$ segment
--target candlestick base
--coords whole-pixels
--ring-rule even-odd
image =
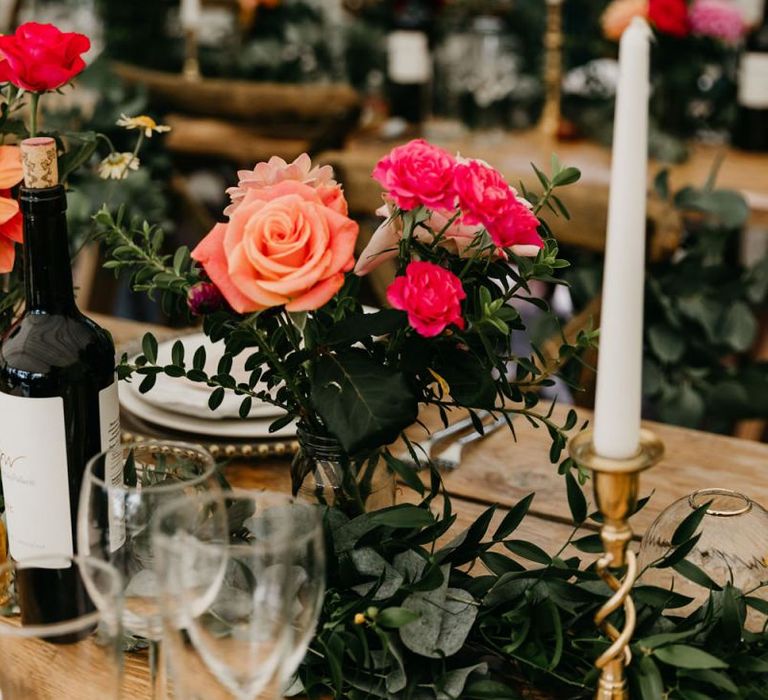
[[[640,473],[656,464],[662,458],[664,451],[663,443],[650,431],[641,430],[640,445],[637,455],[626,459],[612,459],[599,456],[594,451],[592,430],[587,430],[574,437],[569,444],[570,456],[580,465],[593,471],[594,490],[597,506],[604,519],[600,534],[605,552],[596,563],[596,571],[615,593],[595,614],[595,623],[611,641],[611,645],[594,663],[601,673],[595,696],[596,700],[629,700],[625,670],[631,661],[630,643],[636,626],[636,613],[631,591],[637,576],[636,554],[627,548],[633,536],[628,520],[636,508]],[[619,607],[624,609],[624,626],[620,631],[608,619]],[[610,569],[625,569],[623,578],[618,578]]]

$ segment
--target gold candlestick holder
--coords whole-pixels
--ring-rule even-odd
[[[544,68],[545,101],[538,127],[541,132],[547,136],[553,138],[558,135],[561,113],[562,53],[563,42],[562,21],[562,8],[564,0],[546,0],[547,10],[546,28],[543,42],[545,51]]]
[[[185,32],[185,56],[182,73],[185,80],[194,82],[201,78],[199,59],[198,34],[196,29],[187,29]]]
[[[630,644],[636,626],[636,613],[631,591],[637,576],[636,554],[628,548],[633,535],[628,519],[636,508],[640,473],[656,464],[664,454],[663,444],[651,431],[641,430],[639,451],[635,456],[625,459],[612,459],[599,456],[594,451],[592,430],[585,430],[570,441],[569,450],[574,461],[592,471],[596,504],[604,519],[600,532],[604,553],[596,563],[596,571],[615,593],[595,614],[595,624],[611,639],[611,645],[594,663],[601,672],[595,700],[629,700],[629,693],[625,670],[632,658]],[[621,607],[624,611],[624,626],[619,630],[607,619]],[[611,569],[625,569],[624,576],[620,580]]]

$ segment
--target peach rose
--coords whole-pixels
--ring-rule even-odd
[[[604,36],[609,40],[618,42],[624,31],[629,25],[634,17],[641,17],[646,18],[648,15],[648,0],[615,0],[608,5],[601,18],[601,23]]]
[[[233,309],[240,313],[248,313],[283,305],[290,311],[304,311],[317,309],[327,303],[343,285],[345,273],[354,267],[354,248],[358,233],[358,225],[335,209],[328,206],[315,188],[295,180],[284,180],[273,185],[247,190],[227,223],[218,223],[192,253]]]

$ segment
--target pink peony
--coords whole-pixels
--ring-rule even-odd
[[[448,325],[452,324],[463,330],[466,325],[461,313],[461,301],[466,298],[466,294],[458,277],[448,270],[430,262],[416,261],[408,264],[404,276],[396,277],[387,290],[387,299],[393,307],[407,312],[409,324],[423,337],[434,337],[443,332]]]
[[[333,178],[333,169],[330,165],[312,167],[311,158],[304,152],[289,164],[279,156],[274,156],[267,162],[260,162],[251,170],[238,171],[239,184],[226,190],[232,202],[224,211],[225,216],[231,216],[245,197],[249,190],[262,189],[286,180],[301,182],[316,190],[326,206],[345,216],[347,215],[347,204],[341,188]]]
[[[373,170],[372,177],[379,182],[396,205],[403,210],[410,210],[422,205],[430,209],[452,210],[455,204],[454,173],[456,162],[454,158],[444,150],[423,140],[419,139],[393,149],[388,155],[381,159]]]
[[[737,6],[724,0],[696,0],[690,10],[689,17],[692,33],[697,35],[710,37],[734,44],[740,40],[745,32],[746,26],[741,13]]]

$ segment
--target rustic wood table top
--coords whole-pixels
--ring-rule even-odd
[[[530,540],[548,551],[557,551],[572,533],[564,482],[548,459],[549,437],[544,429],[536,430],[524,420],[516,427],[517,443],[509,432],[501,431],[467,448],[460,468],[445,475],[445,484],[453,499],[454,510],[458,515],[457,530],[466,527],[490,504],[499,503],[498,519],[521,498],[532,492],[537,492],[530,513],[518,531],[520,537]],[[662,510],[674,501],[700,488],[725,487],[743,492],[758,502],[768,505],[768,480],[764,475],[768,465],[768,445],[649,422],[647,426],[665,442],[666,454],[663,461],[641,477],[641,495],[653,494],[648,506],[635,516],[632,523],[638,537]],[[231,483],[240,487],[286,490],[290,487],[288,460],[274,458],[256,461],[234,460],[225,467],[225,473]],[[146,657],[140,654],[127,654],[123,697],[134,699],[149,698]],[[112,331],[116,343],[126,343],[141,336],[145,331],[157,329],[130,321],[101,317],[97,321]],[[580,411],[580,424],[592,417],[588,411]],[[562,417],[569,407],[555,409],[555,416]],[[411,498],[407,492],[401,491],[401,499]],[[80,697],[76,693],[61,699]],[[413,435],[424,434],[420,427]]]

